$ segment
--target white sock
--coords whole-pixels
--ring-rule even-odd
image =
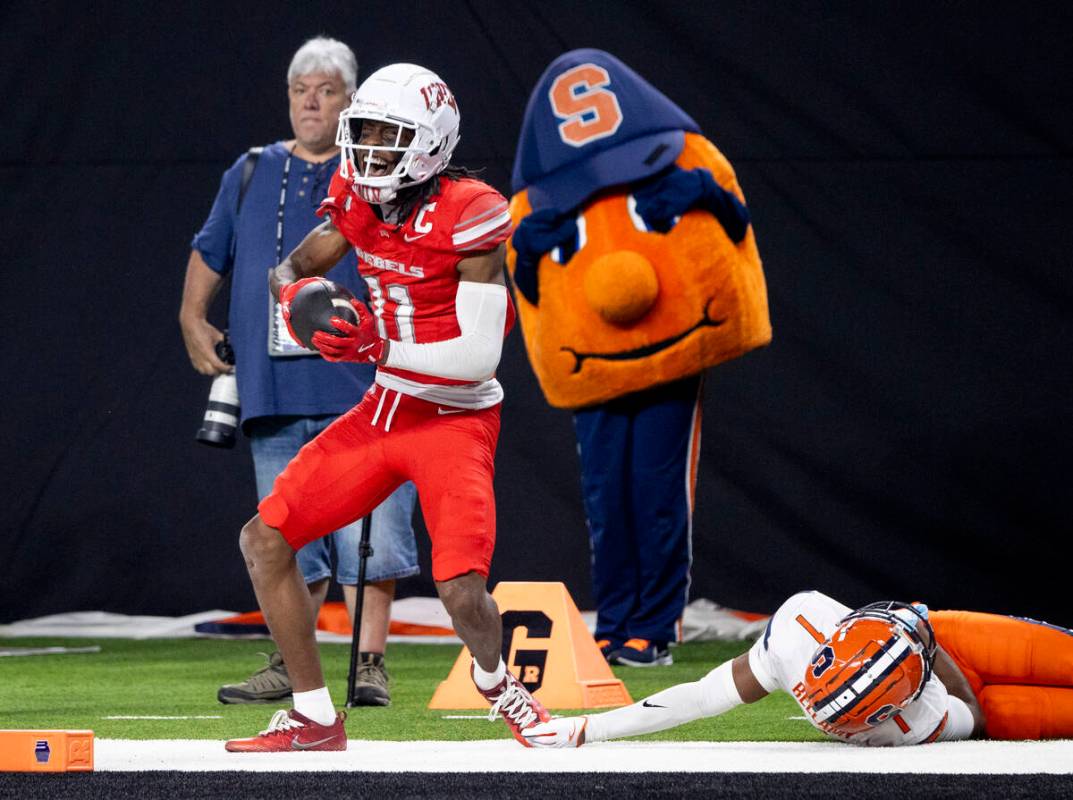
[[[642,702],[608,712],[588,716],[585,741],[593,742],[649,733],[674,727],[697,719],[719,715],[743,702],[733,681],[732,662],[728,661],[713,670],[699,681],[676,685],[653,695]]]
[[[329,691],[325,686],[311,691],[293,693],[293,706],[296,711],[321,725],[329,725],[334,724],[336,717],[336,712],[330,696]]]
[[[504,679],[506,674],[506,667],[504,662],[501,657],[494,672],[487,672],[481,668],[475,658],[473,661],[473,679],[478,688],[487,691],[492,689],[499,685]]]

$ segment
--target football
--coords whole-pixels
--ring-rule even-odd
[[[316,281],[306,284],[295,294],[290,306],[290,325],[299,343],[308,348],[316,349],[312,342],[312,337],[316,331],[323,331],[333,335],[340,335],[338,331],[330,322],[332,317],[338,317],[353,324],[358,324],[357,314],[351,304],[354,296],[346,287],[319,277]]]

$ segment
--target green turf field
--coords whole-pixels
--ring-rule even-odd
[[[220,684],[241,681],[265,662],[257,653],[271,646],[267,641],[180,639],[138,641],[108,639],[0,639],[0,648],[99,645],[101,653],[0,657],[0,729],[92,729],[98,737],[138,739],[173,738],[221,739],[252,735],[266,726],[272,710],[289,704],[241,706],[218,704],[215,693]],[[481,719],[443,719],[450,713],[425,708],[438,682],[445,678],[459,653],[458,645],[389,645],[388,658],[392,697],[390,708],[352,708],[346,725],[351,738],[397,740],[430,739],[455,740],[509,738],[506,726]],[[751,706],[738,708],[716,719],[704,720],[645,738],[653,740],[702,741],[741,740],[820,740],[824,738],[802,719],[795,703],[787,695],[773,695]],[[719,663],[745,650],[747,643],[710,643],[684,644],[674,649],[674,666],[644,669],[615,667],[635,701],[675,683],[695,680]],[[344,702],[349,646],[321,645],[328,685],[337,704]],[[220,716],[211,719],[115,720],[114,716]],[[479,712],[467,709],[458,715],[474,715]],[[562,715],[570,710],[553,709]]]

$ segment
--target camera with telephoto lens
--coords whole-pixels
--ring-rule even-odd
[[[210,446],[222,448],[232,448],[235,443],[235,432],[239,422],[240,408],[236,377],[233,373],[224,373],[216,376],[211,385],[208,403],[201,426],[196,435],[196,440]],[[215,344],[214,350],[219,359],[229,365],[235,365],[234,351],[225,330],[223,339]]]

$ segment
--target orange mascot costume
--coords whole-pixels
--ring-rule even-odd
[[[700,436],[700,396],[703,370],[768,343],[771,337],[765,284],[749,213],[732,167],[687,114],[618,59],[597,49],[569,51],[549,65],[530,98],[515,160],[511,214],[517,226],[507,255],[529,359],[550,405],[573,410],[581,464],[582,491],[593,553],[593,589],[598,609],[596,638],[613,664],[646,665],[671,663],[667,644],[675,638],[688,593],[693,495]]]

